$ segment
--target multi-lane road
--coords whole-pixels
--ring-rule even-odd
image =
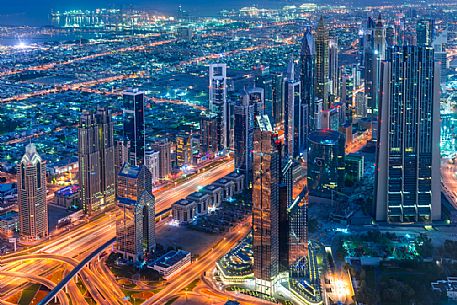
[[[115,236],[115,220],[114,213],[109,212],[74,230],[65,233],[42,243],[36,247],[16,253],[0,257],[0,299],[4,300],[27,286],[29,282],[46,281],[51,273],[59,271],[67,272],[74,267],[74,264],[80,261],[101,245]],[[198,190],[198,187],[209,184],[233,171],[233,160],[218,164],[210,169],[204,171],[172,188],[156,193],[156,211],[160,212],[168,208],[176,201]],[[125,304],[122,291],[110,280],[106,272],[102,273],[100,268],[93,270],[89,268],[84,268],[79,277],[85,285],[94,299],[101,304]],[[81,304],[84,299],[81,295],[73,280],[68,287],[68,291],[71,301]],[[223,243],[224,247],[218,247],[218,252],[228,248],[228,244]],[[202,262],[211,262],[216,256],[210,255],[208,259]],[[235,241],[237,236],[230,236],[227,241]],[[11,274],[21,274],[21,277],[12,277]],[[62,304],[66,301],[62,298]],[[163,225],[159,222],[158,226]]]
[[[442,158],[441,163],[441,178],[442,182],[441,184],[443,193],[450,203],[457,209],[457,165],[450,162],[450,159]]]

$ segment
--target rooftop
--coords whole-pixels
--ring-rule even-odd
[[[80,188],[79,185],[71,185],[60,189],[55,192],[56,194],[56,195],[68,197],[73,195],[79,192]]]
[[[185,199],[182,199],[178,200],[178,201],[174,203],[174,205],[187,206],[193,204],[194,202],[190,200]]]
[[[165,254],[156,261],[154,265],[157,266],[164,268],[168,268],[176,264],[190,254],[191,253],[183,250],[179,250],[177,251],[170,251]]]
[[[127,163],[125,163],[122,168],[120,172],[119,171],[119,176],[121,176],[131,178],[137,178],[139,175],[141,171],[141,167],[137,166],[133,166]]]
[[[314,144],[329,145],[336,145],[341,136],[339,132],[334,130],[328,129],[321,129],[313,132],[309,135],[309,139],[310,141],[316,143]]]
[[[16,184],[17,183],[4,183],[0,184],[0,193],[3,193],[8,192],[17,187]]]

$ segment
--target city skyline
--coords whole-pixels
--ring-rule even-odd
[[[178,3],[114,1],[97,1],[68,3],[44,1],[39,8],[24,0],[0,10],[5,24],[16,16],[15,25],[0,25],[0,303],[23,305],[116,304],[241,305],[449,305],[457,301],[457,3],[376,1],[372,3],[269,1],[254,3],[244,0],[211,4],[206,0]]]

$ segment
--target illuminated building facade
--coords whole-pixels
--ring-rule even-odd
[[[116,228],[117,246],[116,251],[123,254],[124,259],[130,259],[136,262],[141,262],[150,253],[154,251],[155,247],[155,199],[152,193],[151,175],[148,169],[144,166],[132,166],[126,163],[118,174],[118,188],[117,192],[118,206],[116,224]]]
[[[115,147],[113,137],[113,128],[112,115],[110,110],[104,108],[100,108],[94,113],[85,111],[81,114],[78,132],[79,148],[78,152],[79,172],[79,176],[81,191],[81,202],[84,212],[90,215],[97,213],[115,204],[115,180],[116,176],[115,169]]]
[[[38,154],[35,145],[31,143],[26,146],[26,151],[21,160],[17,166],[17,187],[19,215],[19,229],[21,238],[31,240],[37,240],[42,239],[48,236],[48,211],[46,199],[47,194],[46,181],[46,163]]]
[[[227,68],[225,64],[211,64],[209,67],[209,110],[217,115],[217,129],[218,151],[222,152],[227,148],[230,142],[230,119],[228,114],[227,95],[227,80],[226,78]]]
[[[323,108],[324,110],[328,109],[329,105],[329,96],[330,84],[328,76],[329,76],[329,33],[327,28],[324,23],[323,17],[321,16],[316,29],[315,46],[315,86],[314,84],[315,92],[315,96],[319,99],[323,101]]]
[[[280,165],[280,155],[278,152],[272,127],[267,116],[256,116],[256,127],[254,134],[253,171],[252,216],[253,246],[254,260],[253,270],[256,281],[256,289],[261,292],[270,295],[272,294],[272,283],[279,272],[279,199]]]
[[[345,164],[345,139],[344,135],[335,130],[327,129],[315,130],[310,134],[309,139],[308,164],[308,187],[311,195],[330,198],[333,192],[341,191],[344,186]]]
[[[145,142],[144,108],[144,92],[134,89],[132,90],[123,91],[123,132],[124,140],[130,142],[129,155],[129,163],[133,165],[140,165],[144,164]]]
[[[244,175],[245,180],[245,184],[248,189],[252,179],[252,161],[253,139],[254,129],[255,125],[254,116],[255,105],[250,101],[249,96],[243,96],[237,103],[234,108],[234,162],[236,171]]]
[[[394,223],[429,223],[434,220],[441,220],[440,158],[440,79],[439,64],[434,62],[434,50],[429,47],[405,46],[395,46],[387,51],[387,58],[382,67],[382,106],[380,118],[380,139],[377,147],[376,190],[376,220]]]

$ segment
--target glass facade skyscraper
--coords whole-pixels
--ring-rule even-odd
[[[253,137],[255,124],[254,117],[255,119],[254,112],[255,106],[250,100],[248,95],[243,95],[237,103],[234,108],[234,157],[235,169],[244,175],[246,188],[249,188],[252,180],[252,161]]]
[[[209,68],[209,110],[217,115],[217,127],[218,149],[219,152],[223,152],[230,144],[230,122],[229,111],[227,103],[227,87],[226,72],[227,68],[225,64],[211,64]]]
[[[129,155],[129,162],[130,164],[139,166],[144,164],[145,142],[144,106],[144,92],[143,92],[136,89],[132,90],[123,91],[123,132],[124,140],[130,142]]]
[[[122,253],[125,259],[131,259],[136,262],[141,262],[147,254],[153,252],[155,248],[155,198],[152,194],[152,189],[151,174],[145,166],[131,166],[126,162],[118,175],[117,194],[118,205],[116,225],[117,248],[117,252]]]
[[[252,214],[253,247],[254,259],[253,272],[256,279],[256,290],[269,295],[272,295],[272,282],[279,273],[279,185],[281,172],[280,165],[280,157],[275,140],[274,133],[267,115],[256,117],[256,128],[254,132],[253,171]]]
[[[405,46],[396,46],[388,49],[386,61],[382,65],[382,104],[380,118],[380,139],[377,147],[376,174],[376,220],[394,223],[428,223],[441,218],[440,162],[440,112],[439,97],[440,93],[439,78],[439,64],[434,64],[434,50],[429,47]]]
[[[100,108],[94,113],[85,111],[81,114],[78,131],[79,148],[78,152],[79,172],[79,180],[81,188],[81,202],[83,210],[90,215],[101,212],[102,210],[111,206],[115,203],[115,180],[116,176],[115,169],[115,146],[113,138],[113,128],[112,115],[110,110],[104,108]]]
[[[335,130],[327,129],[315,130],[310,134],[309,139],[308,164],[308,187],[311,195],[330,198],[333,191],[341,191],[344,186],[345,164],[345,139],[344,135]]]
[[[315,47],[315,86],[314,84],[316,98],[317,97],[323,101],[323,109],[325,110],[329,108],[329,96],[330,84],[328,76],[329,76],[329,32],[327,28],[324,23],[323,17],[321,16],[316,30]]]

